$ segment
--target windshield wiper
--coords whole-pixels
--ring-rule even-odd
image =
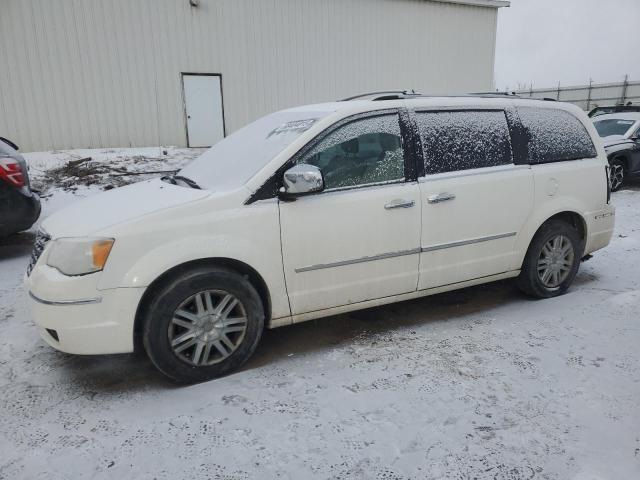
[[[174,185],[179,184],[176,182],[180,181],[186,184],[190,187],[194,189],[202,189],[196,182],[189,178],[179,175],[174,175],[172,176],[166,176],[161,178],[161,180],[166,181]]]

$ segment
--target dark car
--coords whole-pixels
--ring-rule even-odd
[[[594,125],[603,141],[610,165],[610,179],[612,192],[618,190],[628,178],[640,177],[640,113],[629,112],[631,113],[621,113],[601,115],[593,119]]]
[[[591,110],[588,114],[589,117],[594,118],[603,115],[608,114],[619,113],[640,112],[640,105],[634,105],[630,103],[626,105],[621,105],[607,106],[597,107]]]
[[[30,188],[26,161],[18,152],[18,146],[0,136],[0,238],[29,229],[37,220],[41,211],[41,205],[38,197]]]

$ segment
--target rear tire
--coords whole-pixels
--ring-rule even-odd
[[[618,191],[622,187],[626,177],[626,167],[623,161],[619,159],[615,159],[610,162],[610,183],[612,192]]]
[[[534,237],[528,249],[518,281],[519,288],[528,295],[535,298],[549,298],[563,295],[567,291],[577,274],[583,253],[584,245],[577,230],[566,222],[559,220],[550,220],[541,227]]]
[[[265,317],[262,301],[256,290],[248,280],[234,271],[221,268],[200,267],[180,275],[160,287],[148,305],[144,319],[143,342],[147,354],[153,363],[163,374],[179,383],[196,383],[212,379],[237,370],[252,356],[262,335]]]

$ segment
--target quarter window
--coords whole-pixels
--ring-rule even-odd
[[[384,114],[353,121],[339,128],[324,138],[297,163],[316,165],[323,173],[326,189],[334,189],[400,181],[404,180],[404,156],[398,114]]]
[[[590,136],[583,124],[573,115],[563,110],[546,108],[522,107],[517,109],[528,138],[528,150],[529,162],[533,164],[572,160],[597,157],[597,153]]]
[[[509,135],[509,131],[504,111],[442,111],[440,112],[417,112],[416,117],[422,143],[425,163],[425,170],[426,174],[432,174],[503,165],[512,163],[512,154]]]

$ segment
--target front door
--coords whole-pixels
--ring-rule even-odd
[[[419,289],[426,289],[489,276],[519,269],[519,254],[516,250],[517,238],[532,211],[534,202],[534,179],[529,165],[514,165],[508,125],[503,111],[442,111],[438,112],[415,112],[423,147],[425,162],[425,177],[420,179],[422,202],[422,245],[421,249]]]
[[[282,238],[282,249],[287,287],[293,314],[300,314],[415,291],[417,286],[420,237],[420,192],[416,181],[406,181],[405,150],[397,113],[386,112],[346,121],[316,142],[297,162],[312,164],[320,168],[325,179],[325,192],[300,198],[292,202],[279,201]]]
[[[187,129],[188,146],[194,148],[211,146],[224,138],[224,126],[221,81],[221,77],[217,75],[203,75],[183,74],[183,82],[185,109]]]

